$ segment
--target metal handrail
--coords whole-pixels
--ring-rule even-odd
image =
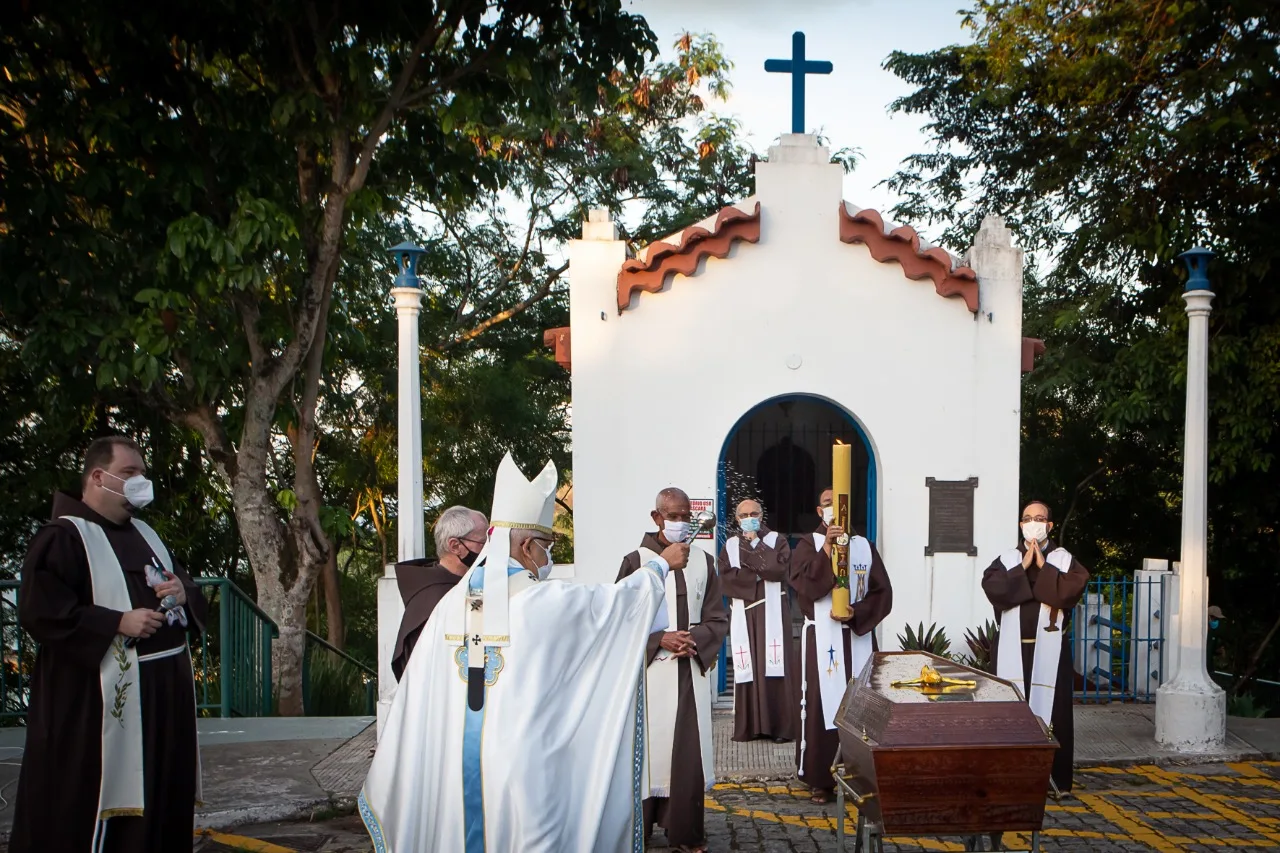
[[[203,589],[209,589],[220,595],[218,610],[218,673],[219,695],[217,705],[209,702],[209,678],[208,630],[202,634],[201,641],[203,678],[201,684],[204,702],[197,702],[202,710],[217,710],[220,717],[243,716],[270,716],[274,710],[272,675],[272,641],[279,638],[279,627],[266,613],[228,578],[197,578],[196,583]]]
[[[353,656],[331,644],[313,632],[307,629],[305,642],[308,648],[304,653],[302,662],[303,674],[303,702],[306,713],[310,713],[311,701],[311,672],[309,648],[313,644],[330,653],[337,655],[339,659],[355,666],[362,674],[361,679],[364,689],[365,715],[373,715],[376,711],[377,671]]]
[[[331,644],[321,637],[308,629],[306,633],[308,641],[317,644],[347,661],[353,664],[373,678],[377,678],[377,673],[374,669],[348,653]]]
[[[272,661],[271,643],[280,636],[278,625],[247,595],[228,578],[196,578],[195,582],[217,610],[217,634],[211,647],[211,625],[207,625],[193,651],[198,711],[224,716],[265,716],[273,713]],[[15,579],[0,580],[0,644],[3,648],[3,665],[0,669],[0,720],[22,720],[25,716],[30,673],[27,666],[31,651],[39,646],[19,625],[16,613],[20,581]],[[215,686],[218,696],[211,695]]]
[[[265,623],[269,626],[273,633],[273,639],[279,639],[279,628],[272,618],[263,610],[242,590],[227,578],[202,577],[193,579],[198,586],[227,586],[238,599]]]

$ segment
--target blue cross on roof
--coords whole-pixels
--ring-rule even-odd
[[[809,74],[830,74],[833,70],[832,62],[805,60],[805,37],[803,32],[798,31],[793,34],[793,59],[767,59],[764,66],[766,72],[788,73],[792,74],[792,133],[805,133],[804,109],[805,105],[805,77]]]

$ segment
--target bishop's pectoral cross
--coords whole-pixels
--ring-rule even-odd
[[[735,654],[739,657],[739,661],[738,668],[745,670],[746,666],[745,658],[748,652],[741,646],[740,646]]]

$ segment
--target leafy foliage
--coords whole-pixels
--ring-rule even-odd
[[[1268,716],[1271,708],[1258,704],[1252,693],[1247,692],[1240,695],[1236,695],[1228,697],[1228,715],[1238,717],[1263,718]]]
[[[1061,538],[1087,565],[1103,574],[1129,572],[1149,556],[1175,556],[1178,549],[1185,386],[1186,320],[1180,295],[1185,274],[1175,255],[1199,242],[1219,255],[1209,271],[1216,297],[1210,323],[1210,574],[1215,603],[1246,616],[1230,625],[1227,643],[1236,668],[1263,639],[1280,599],[1273,578],[1280,561],[1280,492],[1273,487],[1280,434],[1280,294],[1268,285],[1280,248],[1271,234],[1280,212],[1280,6],[1256,0],[1219,4],[1167,3],[1160,0],[1026,0],[982,0],[966,17],[974,43],[918,55],[893,53],[885,65],[917,89],[894,105],[895,110],[927,116],[933,149],[910,157],[889,184],[906,199],[894,212],[907,221],[938,224],[948,242],[965,246],[985,213],[1003,214],[1040,261],[1028,273],[1024,303],[1024,333],[1046,340],[1048,353],[1024,383],[1022,477],[1025,492],[1055,504]],[[1278,659],[1273,652],[1264,671],[1275,671]]]
[[[618,0],[339,4],[276,1],[135,8],[73,1],[23,18],[0,34],[0,171],[6,184],[0,210],[0,388],[13,433],[0,437],[0,470],[28,484],[0,524],[14,555],[39,518],[52,485],[69,485],[86,442],[107,431],[141,438],[162,488],[152,517],[197,571],[232,574],[247,561],[253,574],[238,577],[282,626],[276,661],[281,708],[298,714],[303,626],[342,617],[332,601],[379,574],[395,540],[395,320],[386,302],[385,248],[408,237],[422,244],[424,447],[429,515],[456,501],[485,506],[496,462],[507,448],[527,467],[550,457],[566,470],[568,379],[541,347],[541,332],[567,318],[561,248],[593,206],[620,212],[628,240],[644,243],[749,192],[749,157],[732,122],[706,114],[703,98],[728,92],[728,66],[713,38],[684,36],[668,61],[646,64],[658,47],[642,19],[623,12]],[[328,598],[323,617],[314,592],[320,576]]]
[[[996,624],[990,620],[986,620],[980,628],[966,630],[965,639],[969,652],[964,662],[978,669],[988,672],[992,672],[992,666],[993,649],[996,636]]]
[[[897,637],[900,648],[904,651],[921,651],[944,657],[949,657],[950,642],[945,633],[945,629],[941,629],[934,623],[925,631],[922,621],[914,631],[909,624],[905,625],[905,636],[900,633]]]

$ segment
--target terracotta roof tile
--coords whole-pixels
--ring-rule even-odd
[[[567,370],[571,370],[571,327],[567,326],[544,330],[544,346],[553,350],[556,363]]]
[[[1033,338],[1022,337],[1021,362],[1021,369],[1024,374],[1030,372],[1034,369],[1036,359],[1046,351],[1046,346],[1042,340]]]
[[[842,242],[866,245],[875,260],[882,263],[893,261],[899,262],[905,276],[912,280],[932,279],[936,292],[945,297],[958,296],[964,300],[969,310],[976,313],[978,309],[978,287],[976,273],[970,267],[957,265],[949,253],[939,247],[925,247],[916,231],[908,226],[899,226],[886,233],[884,220],[876,210],[864,209],[853,213],[843,201],[840,206],[840,238]]]
[[[721,209],[714,217],[652,244],[640,252],[638,257],[624,262],[617,278],[617,303],[619,314],[629,307],[632,296],[637,290],[653,293],[661,291],[668,275],[679,273],[689,277],[695,273],[701,260],[706,257],[726,258],[734,242],[741,240],[755,244],[760,238],[760,204],[756,201],[751,211],[732,206]]]

